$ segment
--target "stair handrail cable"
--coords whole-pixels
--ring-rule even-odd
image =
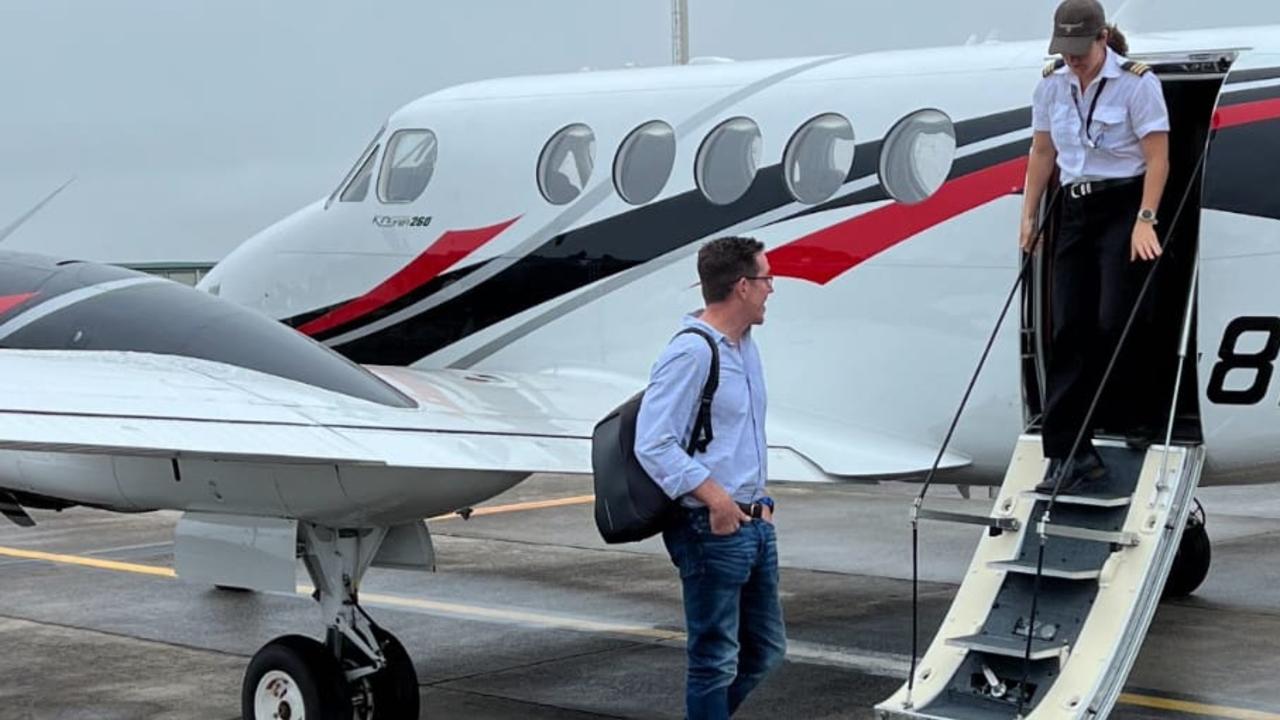
[[[1186,186],[1161,245],[1161,251],[1148,270],[1105,369],[1074,439],[1067,457],[1073,458],[1080,446],[1118,359],[1152,281],[1171,242],[1178,236],[1174,233],[1197,179],[1201,174],[1214,133],[1211,127],[1192,173],[1188,177]],[[1054,473],[1053,488],[1037,526],[1038,546],[1036,572],[1034,577],[1027,638],[1023,660],[1023,673],[1018,689],[1017,718],[1023,717],[1026,684],[1030,673],[1032,648],[1047,538],[1047,527],[1065,475],[1071,463],[1061,462]],[[1170,435],[1173,421],[1171,417],[1168,427]],[[1166,462],[1169,449],[1166,441]],[[1172,412],[1176,412],[1176,397]]]
[[[1039,240],[1046,223],[1062,193],[1062,189],[1059,185],[1054,191],[1049,202],[1036,227],[1017,276],[1007,295],[1000,312],[932,464],[924,480],[920,491],[914,502],[911,516],[912,538],[912,621],[911,625],[912,649],[908,680],[906,708],[912,707],[912,696],[919,652],[918,645],[919,568],[918,545],[919,513],[939,467],[986,362],[1013,300],[1022,284],[1032,263]]]

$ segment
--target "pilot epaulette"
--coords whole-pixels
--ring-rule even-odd
[[[1042,71],[1042,77],[1048,77],[1054,73],[1058,69],[1065,65],[1065,60],[1061,58],[1048,62]]]
[[[1143,76],[1151,70],[1151,67],[1145,63],[1134,61],[1128,61],[1122,64],[1122,69],[1139,76]]]

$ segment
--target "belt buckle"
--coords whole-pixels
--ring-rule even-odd
[[[1073,183],[1069,188],[1069,196],[1073,199],[1081,199],[1091,194],[1092,190],[1091,182],[1089,181]]]

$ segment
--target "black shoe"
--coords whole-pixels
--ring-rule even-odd
[[[1063,476],[1057,490],[1058,494],[1080,494],[1087,493],[1103,484],[1108,476],[1108,471],[1097,452],[1091,449],[1081,455],[1077,455],[1063,472]],[[1053,460],[1044,480],[1036,486],[1035,491],[1042,494],[1053,494],[1055,487],[1055,481],[1061,461]]]
[[[1106,482],[1108,475],[1108,470],[1095,450],[1090,450],[1083,456],[1077,456],[1074,466],[1059,490],[1059,494],[1086,494],[1094,491]]]
[[[1046,471],[1041,482],[1035,486],[1034,492],[1041,494],[1052,494],[1054,490],[1056,481],[1056,477],[1060,467],[1064,461],[1060,458],[1050,458]]]

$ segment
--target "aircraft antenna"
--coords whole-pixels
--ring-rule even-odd
[[[29,210],[7,226],[0,230],[0,243],[13,233],[74,181],[76,178],[73,176],[53,191]]]
[[[673,65],[683,65],[688,63],[689,57],[688,22],[688,0],[672,0],[672,59]]]

